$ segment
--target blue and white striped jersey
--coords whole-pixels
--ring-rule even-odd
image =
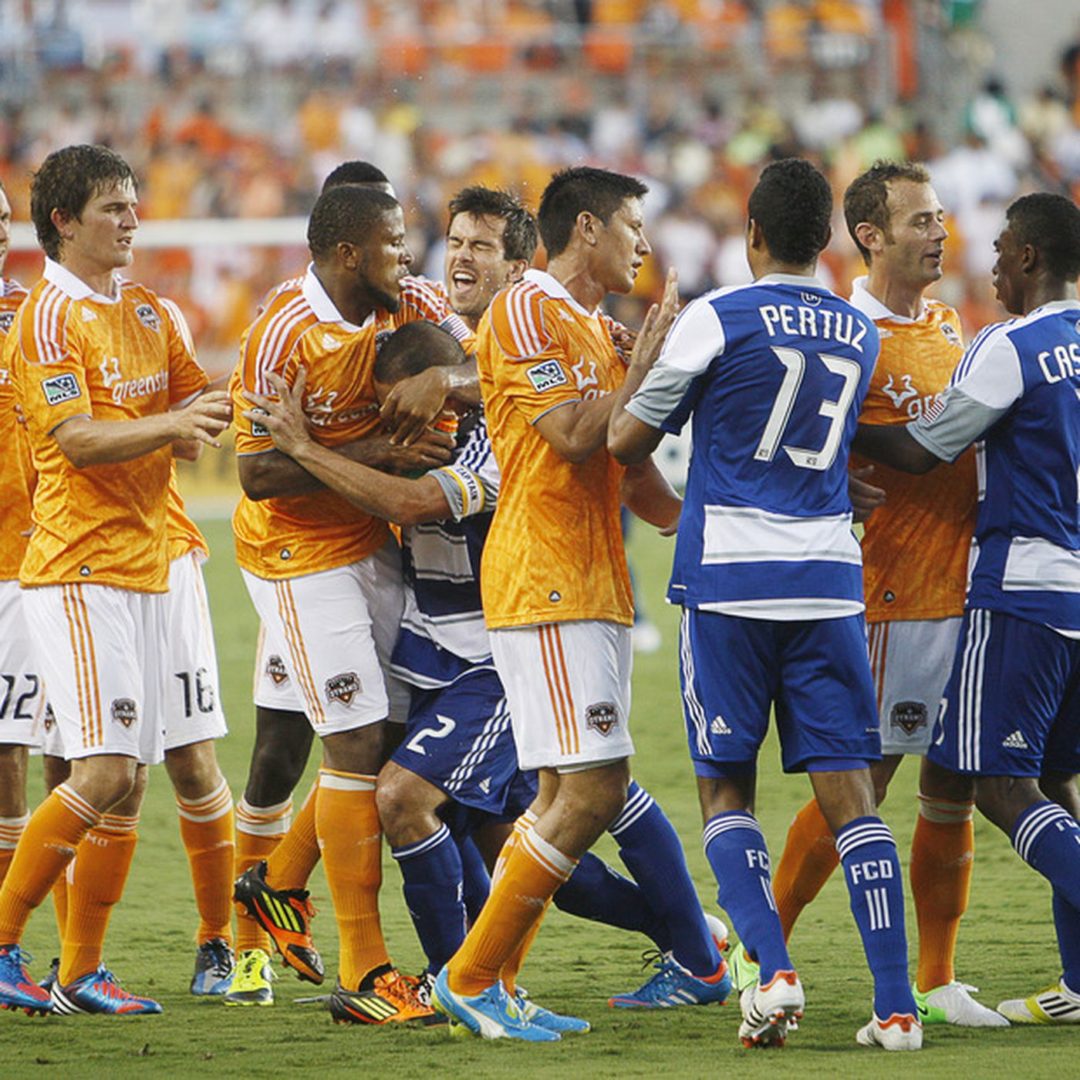
[[[968,349],[936,406],[907,427],[913,437],[938,457],[951,461],[972,441],[983,439],[977,450],[980,501],[972,552],[967,607],[1002,611],[1080,637],[1080,302],[1069,300],[1045,304],[1025,316],[985,328]]]
[[[677,319],[656,364],[626,408],[650,426],[677,433],[691,415],[692,452],[669,592],[671,602],[745,617],[783,620],[842,617],[863,611],[860,547],[851,530],[852,510],[847,489],[847,456],[880,347],[874,322],[813,278],[776,274],[749,285],[711,292],[691,303]]]
[[[402,533],[405,591],[405,604],[401,631],[391,659],[391,671],[405,682],[427,689],[448,685],[464,672],[479,664],[491,664],[490,646],[483,616],[479,583],[480,560],[498,493],[499,475],[483,418],[479,419],[451,464],[431,473],[444,489],[454,519],[408,527]]]

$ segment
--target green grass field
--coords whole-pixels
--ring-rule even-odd
[[[193,956],[194,905],[170,787],[162,769],[155,769],[143,814],[140,843],[127,891],[110,928],[106,957],[127,987],[156,996],[166,1008],[163,1016],[131,1019],[0,1017],[0,1079],[54,1072],[84,1077],[354,1075],[407,1077],[590,1076],[775,1076],[777,1068],[796,1076],[1065,1077],[1076,1068],[1080,1030],[1010,1028],[986,1032],[931,1028],[922,1055],[890,1055],[857,1047],[852,1036],[870,1013],[870,985],[840,876],[836,875],[796,928],[791,947],[808,995],[807,1017],[782,1052],[752,1053],[737,1045],[737,1005],[629,1014],[606,1008],[607,995],[639,985],[644,939],[551,911],[526,968],[526,986],[540,1002],[590,1018],[592,1034],[541,1047],[449,1039],[445,1030],[361,1029],[335,1026],[319,1008],[292,1004],[313,990],[283,971],[274,1009],[231,1009],[187,994]],[[982,988],[981,1000],[992,1006],[1004,997],[1024,995],[1052,981],[1059,971],[1046,884],[1016,858],[1004,837],[980,820],[971,907],[961,932],[958,975]],[[646,607],[665,635],[661,652],[637,659],[633,728],[638,750],[634,775],[661,801],[682,836],[702,900],[712,908],[716,889],[701,850],[699,820],[680,713],[674,652],[675,614],[661,599],[670,556],[669,544],[642,527],[634,537],[633,550]],[[207,566],[225,698],[232,734],[219,745],[220,760],[236,796],[242,792],[253,730],[250,694],[255,620],[233,561],[227,522],[205,524],[215,556]],[[804,777],[781,777],[774,743],[765,748],[757,812],[777,858],[788,822],[809,791]],[[386,856],[382,912],[391,952],[403,970],[419,970],[421,954],[403,906],[397,870]],[[905,864],[915,812],[915,764],[907,762],[897,777],[883,814],[895,830]],[[38,957],[32,971],[40,976],[56,951],[55,927],[49,902],[34,915],[25,945]],[[332,974],[336,952],[334,923],[325,882],[318,871],[311,888],[320,908],[314,931]],[[614,845],[604,838],[598,853],[617,863]],[[40,770],[32,769],[32,804],[40,795]]]

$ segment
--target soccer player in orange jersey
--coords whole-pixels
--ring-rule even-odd
[[[28,748],[36,744],[45,701],[40,678],[29,652],[17,578],[30,525],[30,503],[20,459],[27,448],[17,420],[9,370],[0,362],[0,441],[7,450],[0,462],[0,679],[4,679],[0,701],[0,879],[1,883],[28,818],[26,779]],[[6,335],[27,292],[18,282],[0,276],[0,339]],[[11,207],[5,191],[0,184],[0,275],[6,262],[11,221]]]
[[[398,551],[386,525],[326,489],[294,460],[274,449],[268,430],[249,419],[238,428],[237,449],[244,495],[234,517],[237,554],[250,595],[269,636],[283,644],[282,666],[323,744],[324,763],[314,797],[314,824],[333,898],[341,939],[340,974],[330,1007],[336,1019],[368,1023],[400,1022],[431,1014],[416,998],[414,985],[390,965],[379,923],[380,831],[375,805],[375,776],[382,763],[385,720],[407,709],[407,692],[384,679],[383,668],[397,632],[403,602]],[[437,314],[428,287],[406,276],[410,262],[401,207],[391,196],[368,187],[347,184],[322,193],[313,210],[308,233],[313,262],[301,282],[279,289],[246,335],[232,388],[238,408],[250,405],[249,393],[267,393],[271,372],[292,384],[301,365],[308,373],[304,409],[322,445],[376,465],[412,468],[444,463],[453,440],[430,432],[411,447],[387,448],[372,381],[377,338],[403,323]],[[236,897],[272,932],[285,961],[310,981],[322,981],[322,965],[306,931],[306,896],[297,892],[310,867],[284,865],[275,852],[263,873],[258,866],[238,881]],[[270,916],[283,905],[294,913],[276,921]]]
[[[21,306],[4,346],[5,367],[13,372],[18,402],[24,412],[36,476],[32,513],[33,529],[20,570],[24,610],[34,653],[72,765],[70,780],[57,786],[29,820],[0,891],[0,1004],[38,1011],[110,1013],[160,1012],[159,1004],[123,991],[100,960],[105,928],[130,868],[147,764],[160,760],[163,752],[165,593],[168,587],[167,500],[174,442],[193,441],[213,445],[230,420],[231,409],[225,392],[204,392],[208,382],[167,305],[146,288],[120,279],[116,271],[130,264],[137,222],[134,174],[123,158],[103,147],[73,146],[50,154],[33,180],[31,214],[46,257],[44,276]],[[74,856],[96,872],[81,875],[86,893],[78,919],[67,919],[58,977],[49,996],[28,979],[19,945],[26,921]]]
[[[881,465],[875,475],[887,498],[866,524],[862,548],[869,640],[884,758],[870,766],[879,804],[904,754],[926,755],[937,707],[950,671],[964,603],[968,556],[976,505],[975,461],[972,451],[929,476],[911,476]],[[919,417],[946,386],[963,352],[959,316],[950,306],[923,295],[942,275],[945,215],[923,166],[880,162],[851,182],[843,204],[849,230],[869,270],[853,284],[852,303],[875,321],[881,333],[881,353],[859,420],[875,424],[904,424]],[[921,1022],[1003,1027],[1005,1018],[973,1000],[970,987],[954,980],[953,963],[958,925],[966,907],[973,857],[973,804],[970,784],[922,757],[918,816],[911,856],[911,881],[919,928],[919,958],[915,992]],[[838,864],[833,838],[815,800],[797,814],[773,880],[779,914],[786,934]],[[740,946],[735,952],[736,985],[752,976]]]
[[[502,475],[501,494],[483,556],[481,583],[493,657],[507,694],[520,767],[541,769],[540,790],[531,817],[504,848],[490,898],[460,949],[437,977],[433,1000],[452,1021],[483,1037],[552,1041],[560,1032],[529,1022],[516,1007],[503,981],[503,970],[517,970],[553,894],[571,875],[579,859],[618,815],[626,802],[632,744],[628,731],[632,599],[618,515],[623,500],[662,526],[677,518],[679,503],[648,462],[627,476],[605,449],[607,420],[626,369],[596,308],[609,292],[628,292],[648,252],[641,201],[646,187],[632,178],[588,167],[558,173],[545,190],[537,216],[549,259],[548,272],[527,271],[522,282],[498,293],[479,326],[478,359],[487,423]],[[656,350],[674,314],[676,292],[671,280],[660,313],[652,309],[634,348],[640,352]],[[565,1016],[560,1031],[589,1030],[586,1022]],[[728,978],[722,962],[715,977]]]

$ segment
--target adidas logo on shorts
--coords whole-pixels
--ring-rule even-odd
[[[728,725],[722,716],[718,714],[713,720],[710,726],[710,733],[716,735],[728,735],[732,734],[732,730]]]
[[[1004,739],[1001,745],[1005,748],[1014,749],[1030,749],[1022,733],[1018,729]]]

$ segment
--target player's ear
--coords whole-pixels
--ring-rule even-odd
[[[509,262],[506,279],[506,284],[512,284],[521,280],[525,271],[529,266],[528,261],[523,259],[517,259]]]
[[[764,234],[760,224],[751,218],[748,220],[747,233],[747,244],[749,248],[755,251],[761,251],[765,246]]]
[[[1020,255],[1020,267],[1023,273],[1028,274],[1032,273],[1039,265],[1040,261],[1040,253],[1038,248],[1029,243],[1025,243],[1022,247]]]
[[[65,232],[73,219],[67,212],[58,208],[53,208],[50,213],[50,220],[60,237],[65,240],[72,238]]]
[[[575,229],[589,246],[594,246],[598,243],[600,220],[589,211],[581,211],[577,217],[575,224]]]
[[[863,248],[873,253],[882,250],[884,238],[882,231],[875,225],[864,221],[857,224],[853,231],[856,238]]]

